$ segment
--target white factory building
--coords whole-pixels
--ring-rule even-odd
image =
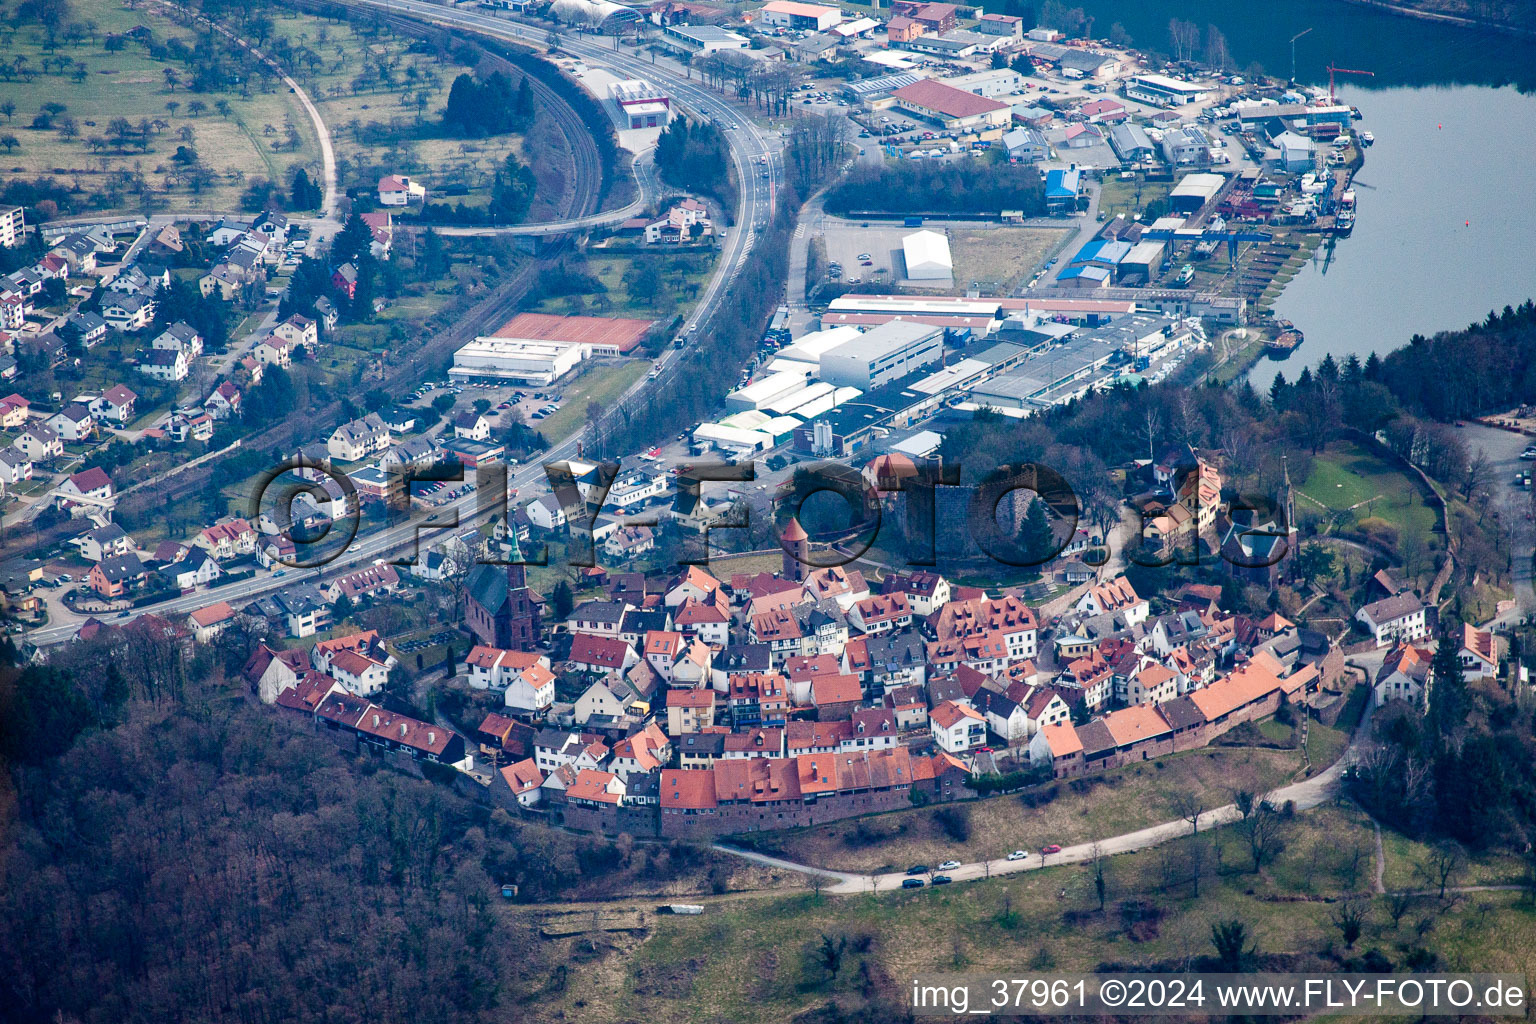
[[[908,321],[894,320],[873,328],[856,339],[844,343],[824,354],[820,362],[822,380],[838,387],[851,387],[866,391],[883,386],[908,375],[924,366],[940,362],[943,354],[943,328]]]
[[[788,394],[802,390],[806,387],[810,374],[798,371],[779,371],[759,379],[726,396],[726,406],[733,412],[758,411]]]
[[[670,98],[665,91],[642,79],[631,79],[613,82],[609,88],[610,98],[615,105],[623,123],[630,129],[667,126],[670,119]]]
[[[924,230],[905,236],[902,240],[907,279],[915,281],[951,281],[953,276],[953,264],[947,237],[939,232]]]
[[[517,381],[537,385],[548,385],[568,373],[590,354],[589,346],[557,342],[489,337],[480,337],[457,350],[449,374],[453,377]]]

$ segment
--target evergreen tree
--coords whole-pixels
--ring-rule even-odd
[[[574,596],[569,583],[565,580],[560,580],[555,587],[551,595],[551,607],[555,620],[564,621],[570,614],[574,606]]]
[[[1282,372],[1277,371],[1269,390],[1269,397],[1272,407],[1278,411],[1284,408],[1289,387]]]
[[[1429,718],[1432,738],[1442,741],[1464,722],[1468,704],[1466,687],[1458,656],[1459,642],[1455,637],[1457,630],[1446,629],[1441,632],[1430,666]]]
[[[290,209],[298,211],[317,209],[323,200],[323,194],[320,188],[314,184],[303,167],[298,167],[294,174],[290,190]]]
[[[526,218],[537,184],[536,179],[531,169],[522,163],[515,154],[509,153],[493,181],[492,198],[488,208],[492,221],[499,224],[514,224],[522,222]]]
[[[449,271],[450,261],[441,237],[435,230],[428,228],[422,237],[420,254],[417,259],[418,276],[424,280],[435,280],[445,275]]]
[[[1049,518],[1045,509],[1045,502],[1037,498],[1030,501],[1020,532],[1019,545],[1032,565],[1042,565],[1054,555],[1056,545]]]

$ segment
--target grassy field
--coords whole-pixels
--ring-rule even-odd
[[[671,1022],[779,1022],[832,1002],[854,1007],[878,992],[901,1004],[909,976],[918,971],[1090,972],[1114,964],[1187,966],[1189,958],[1212,954],[1211,926],[1218,921],[1242,920],[1261,958],[1288,956],[1284,969],[1340,970],[1342,959],[1376,948],[1402,971],[1408,950],[1423,946],[1440,953],[1439,970],[1525,970],[1536,943],[1536,914],[1517,892],[1478,893],[1444,903],[1432,897],[1415,898],[1395,924],[1386,897],[1369,895],[1374,872],[1374,834],[1368,819],[1350,806],[1326,806],[1284,823],[1282,851],[1255,874],[1242,839],[1230,828],[1107,861],[1105,910],[1101,913],[1090,867],[1075,865],[909,893],[832,897],[799,890],[764,898],[730,897],[711,902],[699,917],[651,917],[648,930],[580,963],[579,983],[530,1001],[537,1020],[590,1019]],[[1386,837],[1385,877],[1412,879],[1424,848]],[[1347,951],[1333,920],[1345,896],[1360,899],[1366,911],[1362,937]],[[850,939],[839,973],[830,978],[817,955],[823,937]],[[1506,865],[1493,861],[1475,864],[1461,882],[1508,877]],[[1188,870],[1198,843],[1205,865],[1197,896]],[[543,943],[545,959],[565,963],[565,943]],[[1131,909],[1141,909],[1143,923],[1131,928]]]
[[[297,76],[311,94],[332,134],[343,185],[371,188],[383,173],[400,173],[419,178],[431,189],[460,185],[473,191],[468,196],[434,197],[472,205],[483,201],[495,172],[510,152],[526,157],[519,135],[504,135],[477,140],[444,137],[440,129],[441,114],[454,78],[473,69],[459,64],[450,52],[421,44],[412,36],[391,34],[386,27],[376,33],[369,24],[355,25],[288,10],[274,13],[273,39],[284,39],[304,56],[297,62]]]
[[[1230,802],[1229,787],[1240,786],[1262,792],[1288,779],[1301,766],[1299,751],[1237,748],[1213,748],[1158,759],[1076,781],[1055,783],[1045,789],[1056,794],[1052,800],[1032,808],[1018,795],[1004,795],[966,804],[971,838],[960,843],[950,838],[935,818],[935,808],[919,808],[813,828],[774,834],[767,843],[791,859],[848,870],[903,869],[913,863],[935,863],[950,858],[966,861],[999,857],[1016,848],[1036,849],[1050,842],[1068,846],[1178,818],[1165,796],[1174,791],[1200,793],[1211,808]]]
[[[632,358],[623,362],[592,365],[571,383],[563,388],[564,400],[557,411],[544,419],[529,424],[554,443],[580,428],[586,422],[586,409],[589,403],[595,403],[602,407],[611,402],[649,371],[650,362]]]
[[[0,103],[15,105],[0,139],[15,138],[3,160],[11,174],[51,175],[80,192],[82,205],[139,209],[143,204],[132,178],[141,175],[151,200],[213,210],[233,208],[248,179],[261,176],[283,181],[291,164],[318,165],[318,150],[308,119],[286,89],[257,77],[246,96],[237,91],[200,93],[169,86],[166,71],[191,79],[187,61],[151,58],[145,46],[130,40],[116,53],[107,49],[108,39],[143,26],[160,42],[179,38],[190,50],[197,36],[150,6],[131,10],[112,0],[75,0],[70,18],[96,27],[93,33],[48,52],[39,27],[25,25],[8,40],[6,60],[26,62],[27,76],[0,81]],[[212,174],[198,193],[189,182],[170,181],[177,168],[171,159],[189,129],[192,147]],[[135,143],[122,147],[110,143],[109,127],[115,118],[153,122],[145,149]],[[32,127],[45,102],[64,105],[50,128]],[[299,146],[288,145],[287,125],[292,123]]]
[[[1371,518],[1389,525],[1401,535],[1410,531],[1426,537],[1432,534],[1436,519],[1434,511],[1425,505],[1411,482],[1397,470],[1352,442],[1339,442],[1314,458],[1311,471],[1299,490],[1300,494],[1336,512],[1350,511],[1363,526]]]
[[[581,269],[603,285],[603,290],[576,295],[547,297],[529,308],[540,312],[555,313],[587,313],[598,315],[629,316],[665,320],[686,311],[703,290],[718,254],[713,249],[700,252],[677,252],[655,251],[644,254],[602,255],[600,249],[587,252]],[[654,296],[640,296],[631,292],[634,268],[647,262],[658,271],[660,280]]]
[[[1049,252],[1061,239],[1062,231],[1057,229],[1016,227],[986,228],[957,225],[951,228],[951,246],[954,263],[954,280],[961,293],[973,280],[987,283],[998,293],[1009,291],[1044,262]]]
[[[1137,201],[1137,181],[1133,179],[1122,179],[1117,175],[1107,173],[1102,184],[1099,208],[1107,220],[1121,214],[1130,217],[1144,210],[1153,202],[1167,199],[1172,187],[1171,183],[1146,181],[1141,183],[1139,205]]]

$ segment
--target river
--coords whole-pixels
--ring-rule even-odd
[[[1290,377],[1330,352],[1338,359],[1399,348],[1414,334],[1453,329],[1536,295],[1536,279],[1525,256],[1536,233],[1536,166],[1529,141],[1536,137],[1536,40],[1404,18],[1337,0],[1299,0],[1240,6],[1214,0],[1179,1],[1088,0],[1081,6],[1094,17],[1093,34],[1102,38],[1119,21],[1139,46],[1168,51],[1168,22],[1174,17],[1220,28],[1239,68],[1257,60],[1272,74],[1289,74],[1291,35],[1312,27],[1296,44],[1297,77],[1301,82],[1327,84],[1327,64],[1372,71],[1373,77],[1339,76],[1339,96],[1360,108],[1365,119],[1357,125],[1377,138],[1356,181],[1360,213],[1353,236],[1339,241],[1331,255],[1324,246],[1287,287],[1274,308],[1302,328],[1307,340],[1285,360],[1261,360],[1251,375],[1256,386],[1267,387],[1278,369]]]

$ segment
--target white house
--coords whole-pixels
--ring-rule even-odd
[[[530,808],[540,803],[541,788],[545,780],[534,759],[529,758],[505,767],[500,770],[500,775],[521,807]]]
[[[61,456],[63,452],[63,442],[57,431],[45,423],[39,422],[33,424],[16,437],[12,445],[32,462]]]
[[[559,499],[552,495],[544,495],[527,505],[526,510],[529,518],[533,525],[543,530],[552,531],[564,527],[568,521]]]
[[[352,650],[338,650],[330,658],[330,675],[339,683],[355,695],[367,697],[373,695],[383,688],[388,681],[389,669],[385,664]]]
[[[161,349],[152,349],[138,365],[138,371],[154,379],[174,383],[182,381],[188,377],[190,369],[186,352],[181,350]]]
[[[115,504],[115,492],[110,479],[101,467],[92,467],[69,476],[53,492],[61,506],[93,510],[112,509]]]
[[[377,190],[379,203],[383,206],[406,206],[413,199],[424,199],[425,187],[406,176],[394,175],[386,175],[379,180]]]
[[[27,456],[14,448],[0,449],[0,485],[11,486],[23,480],[32,478],[33,473],[33,464]]]
[[[543,710],[553,704],[555,696],[555,675],[546,665],[532,664],[514,675],[507,685],[504,695],[504,705],[515,711],[528,713]]]
[[[152,340],[151,347],[155,350],[177,351],[185,353],[190,358],[194,358],[202,354],[204,346],[204,338],[193,328],[181,320],[167,328]]]
[[[121,384],[116,384],[91,401],[88,408],[92,414],[113,422],[120,426],[126,425],[133,417],[137,394]]]
[[[133,295],[120,295],[104,302],[100,314],[107,323],[121,331],[137,330],[147,326],[153,320],[156,309],[156,301],[144,295]]]
[[[95,420],[87,407],[77,402],[50,416],[46,422],[65,441],[83,441],[92,436],[95,430]]]
[[[260,342],[253,350],[253,354],[258,362],[264,365],[274,365],[286,368],[291,366],[293,344],[288,339],[272,334]]]
[[[1089,615],[1097,615],[1118,612],[1122,614],[1128,627],[1133,627],[1146,620],[1150,612],[1149,602],[1137,595],[1130,583],[1124,576],[1118,576],[1090,588],[1078,601],[1074,607],[1076,611]]]
[[[272,334],[295,345],[304,345],[313,348],[319,343],[317,321],[298,314],[293,314],[274,328]]]
[[[203,407],[208,415],[220,420],[231,418],[240,412],[242,397],[239,387],[232,380],[225,380],[219,384],[204,402]]]
[[[953,754],[961,754],[985,744],[987,722],[980,713],[969,707],[950,701],[943,701],[930,712],[930,730],[937,745],[946,752]]]
[[[1371,632],[1378,647],[1384,647],[1398,641],[1412,642],[1428,638],[1430,634],[1429,611],[1414,592],[1405,592],[1394,596],[1368,604],[1358,610],[1355,617]]]

